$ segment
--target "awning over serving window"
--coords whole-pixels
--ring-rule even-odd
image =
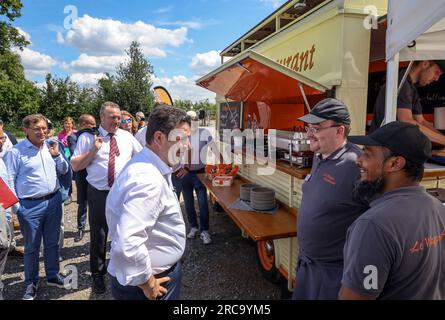
[[[320,94],[331,88],[326,87],[252,50],[247,51],[227,62],[212,72],[196,81],[198,85],[231,100],[240,101],[273,101],[294,100],[302,96],[299,86],[301,84],[306,95]]]

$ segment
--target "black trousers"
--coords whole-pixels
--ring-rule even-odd
[[[87,197],[88,183],[86,179],[87,173],[85,169],[75,173],[75,180],[77,192],[77,201],[78,205],[77,216],[77,225],[78,229],[85,229],[86,222],[87,216]]]
[[[89,209],[90,240],[90,269],[93,276],[104,275],[107,273],[106,260],[106,244],[108,232],[108,229],[105,212],[106,200],[109,191],[101,191],[88,184],[87,198]]]

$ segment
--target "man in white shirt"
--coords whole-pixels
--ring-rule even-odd
[[[87,196],[89,211],[90,237],[90,267],[93,279],[93,292],[100,294],[105,293],[106,289],[104,279],[106,272],[106,244],[108,229],[105,214],[105,205],[107,196],[112,185],[124,167],[131,158],[143,148],[129,132],[119,129],[119,125],[121,117],[121,112],[119,106],[112,102],[105,102],[102,106],[100,112],[101,123],[98,136],[88,133],[83,134],[79,136],[75,150],[71,160],[73,170],[77,172],[86,168],[88,185]]]
[[[186,239],[184,222],[180,206],[171,181],[172,166],[176,164],[180,151],[190,147],[188,136],[190,135],[190,119],[183,110],[166,105],[155,108],[148,121],[146,139],[147,143],[141,152],[130,161],[116,181],[110,192],[106,206],[106,216],[112,241],[108,271],[111,276],[111,286],[112,294],[115,299],[143,300],[150,299],[174,300],[179,299],[181,276],[181,265],[180,260],[184,252]]]

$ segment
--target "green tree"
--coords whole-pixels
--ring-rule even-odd
[[[21,35],[17,29],[12,26],[11,22],[17,18],[21,16],[21,9],[23,5],[20,0],[0,0],[0,16],[6,16],[7,20],[5,21],[0,21],[0,54],[4,53],[8,50],[13,47],[17,47],[21,49],[30,43]]]
[[[84,112],[83,107],[81,107],[80,102],[85,105],[85,101],[90,101],[92,98],[84,96],[87,92],[80,88],[78,84],[70,80],[69,77],[63,78],[53,78],[52,74],[47,74],[46,79],[46,86],[41,89],[41,99],[40,112],[45,115],[53,121],[57,123],[62,121],[66,116],[70,116],[76,118]],[[91,111],[91,106],[87,106],[88,111]]]
[[[39,107],[39,95],[38,90],[34,83],[25,79],[24,71],[20,61],[20,57],[16,54],[8,50],[0,54],[0,116],[4,121],[17,123],[18,125],[24,116],[37,112]]]
[[[153,67],[149,60],[145,58],[138,42],[133,41],[130,47],[126,52],[129,60],[120,64],[117,68],[117,74],[115,79],[108,77],[108,78],[111,83],[101,83],[107,88],[114,89],[114,84],[116,89],[117,95],[114,101],[118,103],[122,109],[128,110],[130,113],[134,114],[138,111],[150,112],[154,102],[154,97],[151,90],[152,84]]]
[[[98,106],[99,108],[101,104],[106,101],[112,101],[118,103],[119,99],[119,95],[117,86],[117,82],[115,76],[111,75],[107,72],[104,77],[98,80],[97,89],[97,98]]]

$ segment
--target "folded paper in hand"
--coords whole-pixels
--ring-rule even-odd
[[[0,180],[0,205],[5,209],[6,209],[12,206],[19,201],[18,199],[5,182],[1,177]]]

